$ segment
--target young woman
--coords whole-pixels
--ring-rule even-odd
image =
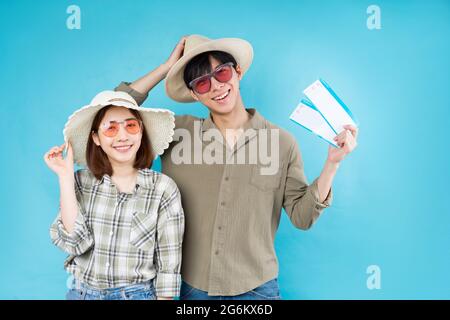
[[[67,293],[67,299],[167,299],[179,295],[180,285],[181,251],[184,228],[184,217],[179,190],[173,180],[167,176],[150,169],[155,156],[162,154],[172,140],[174,129],[174,117],[171,111],[163,109],[141,108],[130,95],[124,92],[105,91],[98,94],[90,104],[75,112],[69,119],[64,129],[65,141],[70,141],[58,147],[53,147],[44,156],[46,165],[58,175],[60,190],[60,213],[49,230],[53,243],[70,255],[65,263],[66,270],[74,275],[73,285]],[[74,162],[88,167],[74,173]],[[63,158],[63,151],[67,147],[67,156]]]

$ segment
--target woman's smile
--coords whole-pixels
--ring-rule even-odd
[[[113,148],[117,151],[121,153],[125,153],[129,151],[132,147],[134,145],[124,145],[122,146],[114,146]]]

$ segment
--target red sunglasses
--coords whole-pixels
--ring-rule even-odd
[[[233,62],[228,62],[217,67],[214,71],[210,73],[197,78],[189,82],[189,88],[198,94],[204,94],[210,91],[211,87],[211,77],[214,77],[218,81],[222,83],[229,81],[232,77],[233,71],[232,73],[232,68],[234,64]]]

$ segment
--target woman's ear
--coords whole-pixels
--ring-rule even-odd
[[[93,132],[92,133],[92,138],[94,142],[97,146],[100,146],[100,141],[97,133]]]
[[[197,101],[199,101],[199,99],[196,94],[195,94],[193,90],[190,90],[190,93],[193,99]]]

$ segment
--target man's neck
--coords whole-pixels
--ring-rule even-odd
[[[216,126],[220,131],[225,139],[229,147],[232,149],[236,143],[242,133],[243,132],[237,131],[244,126],[245,123],[249,121],[250,117],[249,113],[246,110],[241,99],[239,102],[233,109],[231,113],[225,114],[219,114],[211,113],[212,120]]]
[[[219,130],[224,133],[228,129],[234,130],[242,128],[247,121],[248,121],[250,117],[243,104],[241,99],[237,104],[230,113],[224,114],[211,113],[211,116],[214,123]]]

